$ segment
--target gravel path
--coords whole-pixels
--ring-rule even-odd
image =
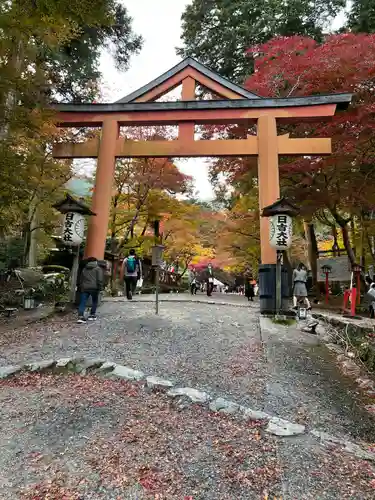
[[[361,460],[357,460],[334,449],[328,450],[314,443],[314,447],[309,447],[309,458],[301,453],[299,443],[293,440],[295,448],[294,462],[301,456],[310,463],[313,458],[313,468],[305,469],[300,481],[305,487],[290,494],[286,493],[284,476],[287,472],[279,446],[284,442],[265,433],[260,422],[242,422],[225,415],[209,413],[200,406],[182,404],[161,394],[149,393],[135,383],[104,379],[93,376],[42,374],[21,374],[0,382],[0,490],[2,500],[145,500],[149,499],[178,500],[263,500],[273,498],[335,500],[369,500],[373,498],[375,470],[373,465]]]
[[[104,302],[97,322],[80,325],[70,322],[56,320],[51,323],[19,329],[0,340],[1,364],[10,364],[22,362],[28,359],[51,358],[70,356],[92,356],[114,361],[141,370],[150,375],[166,377],[184,386],[192,386],[217,395],[232,396],[237,402],[256,407],[261,407],[264,388],[264,366],[260,339],[258,317],[255,309],[207,304],[177,303],[166,303],[162,305],[160,315],[155,317],[153,303],[135,302]]]
[[[2,431],[0,438],[0,490],[2,499],[98,500],[183,499],[205,500],[262,499],[269,494],[273,498],[281,493],[280,471],[276,455],[276,439],[262,432],[261,426],[258,422],[239,423],[226,416],[210,414],[198,406],[181,407],[162,394],[147,393],[135,384],[90,377],[27,374],[0,383],[0,424]]]
[[[319,343],[319,339],[296,329],[270,323],[260,332],[257,304],[248,304],[241,298],[232,299],[233,305],[190,302],[186,296],[174,296],[161,304],[161,314],[155,317],[153,305],[146,296],[132,302],[113,300],[103,303],[98,322],[78,326],[73,318],[58,318],[0,334],[1,365],[22,363],[27,360],[88,356],[111,360],[152,375],[168,378],[180,386],[193,387],[296,422],[306,424],[307,429],[318,429],[343,438],[375,443],[374,420],[361,406],[361,401],[352,382],[341,375],[331,354]],[[375,473],[371,466],[342,452],[340,447],[326,448],[314,437],[308,434],[276,441],[274,466],[281,470],[269,480],[270,491],[282,494],[283,499],[374,499]],[[100,447],[104,447],[105,435],[111,436],[115,425],[127,419],[127,410],[114,400],[108,399],[104,409],[91,404],[74,409],[73,417],[64,405],[48,407],[48,400],[55,397],[43,385],[41,393],[3,391],[1,399],[5,436],[14,434],[24,418],[29,423],[28,410],[23,414],[22,405],[37,413],[46,405],[49,420],[62,419],[54,429],[56,446],[62,446],[59,432],[66,427],[68,434],[63,440],[78,440],[66,466],[74,471],[74,453],[80,453],[80,435],[97,434],[102,437]],[[211,436],[199,449],[201,454],[189,471],[198,477],[199,487],[193,495],[194,500],[201,498],[265,499],[257,488],[236,494],[221,484],[220,496],[212,494],[224,478],[211,465],[212,444],[214,429],[200,427],[201,432]],[[15,465],[22,445],[13,445],[14,438],[1,442]],[[191,494],[180,489],[178,495],[163,498],[190,498]],[[134,410],[140,420],[146,410],[137,404]],[[121,498],[142,499],[138,491]],[[155,401],[149,404],[162,414],[164,410]],[[182,422],[177,424],[176,436],[184,433]],[[202,416],[199,410],[186,418],[193,420]],[[198,473],[206,467],[208,472],[203,479]],[[8,416],[17,407],[14,422]],[[44,435],[43,439],[54,450],[53,444]],[[86,494],[85,499],[103,498]],[[206,496],[200,496],[199,488],[203,488]],[[163,432],[173,432],[163,427]]]

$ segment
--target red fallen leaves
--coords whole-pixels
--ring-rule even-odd
[[[140,387],[137,383],[133,383],[123,380],[106,380],[100,377],[93,375],[84,376],[77,374],[70,374],[68,375],[52,373],[27,373],[19,373],[13,377],[6,379],[0,381],[0,386],[14,387],[34,389],[35,388],[41,389],[55,387],[59,387],[59,394],[64,396],[68,399],[73,398],[86,398],[94,397],[96,401],[92,402],[94,406],[105,406],[106,402],[97,400],[98,393],[110,393],[121,394],[130,397],[136,397],[139,395]]]
[[[82,495],[67,488],[61,484],[65,479],[61,473],[58,473],[58,477],[50,481],[47,481],[33,485],[29,491],[24,491],[21,495],[22,500],[81,500],[83,499]]]
[[[154,468],[142,467],[140,470],[141,475],[138,481],[144,489],[153,492],[160,490],[162,486],[163,482],[160,476],[160,472]]]

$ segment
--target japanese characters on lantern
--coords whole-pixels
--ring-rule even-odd
[[[78,213],[72,212],[68,212],[65,216],[62,239],[64,243],[69,246],[77,246],[81,244],[84,238],[85,222],[84,216]]]
[[[288,249],[291,245],[292,239],[292,218],[288,215],[282,214],[278,214],[270,217],[270,243],[272,247],[278,250],[284,250]]]

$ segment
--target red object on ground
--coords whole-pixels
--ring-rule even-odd
[[[351,316],[355,316],[356,303],[357,293],[357,288],[352,288],[351,291]]]
[[[344,315],[346,311],[347,313],[347,305],[349,300],[349,298],[351,303],[350,306],[350,316],[355,316],[356,302],[357,294],[357,290],[354,286],[354,288],[347,290],[344,291],[343,312]]]

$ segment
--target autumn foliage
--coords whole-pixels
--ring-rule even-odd
[[[375,175],[373,165],[375,160],[374,123],[375,98],[373,90],[375,81],[375,35],[347,33],[327,36],[321,45],[312,39],[298,36],[277,38],[265,44],[252,47],[249,51],[255,59],[255,71],[246,82],[247,88],[264,96],[288,97],[349,92],[354,94],[351,106],[345,111],[338,110],[332,120],[293,125],[279,131],[289,132],[296,137],[332,137],[333,154],[326,157],[302,157],[295,160],[281,159],[282,185],[284,192],[302,207],[302,214],[308,217],[318,216],[330,226],[339,226],[343,233],[343,240],[350,259],[353,263],[356,258],[352,250],[355,242],[350,240],[347,224],[359,225],[365,213],[373,209],[375,202],[373,186]]]

